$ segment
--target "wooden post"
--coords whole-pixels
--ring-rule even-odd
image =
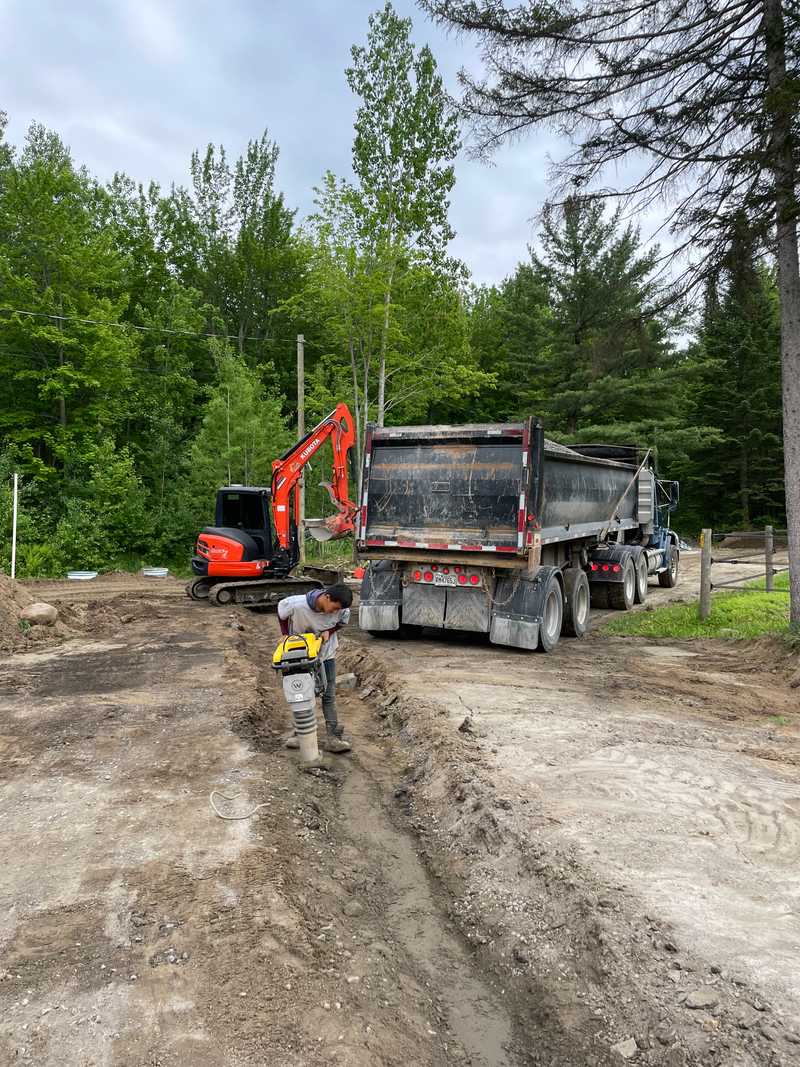
[[[710,613],[711,599],[711,564],[712,530],[705,527],[702,531],[701,540],[701,565],[700,588],[699,617],[702,621],[707,619]]]
[[[304,406],[304,334],[297,334],[297,399],[298,421],[298,440],[302,440],[305,435]],[[300,518],[298,524],[299,563],[303,564],[305,560],[305,533],[304,529],[305,507],[305,481],[303,473],[300,478]]]
[[[14,472],[13,477],[12,533],[11,558],[11,580],[15,579],[16,573],[16,553],[17,531],[18,499],[18,474]]]
[[[774,545],[774,531],[771,525],[765,526],[765,562],[766,574],[765,581],[766,591],[771,592],[774,588],[774,569],[773,565]]]

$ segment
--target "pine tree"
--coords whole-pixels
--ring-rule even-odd
[[[701,372],[697,400],[704,419],[719,429],[723,439],[703,456],[702,476],[707,492],[708,521],[718,525],[748,526],[770,522],[780,525],[785,521],[781,424],[780,327],[776,287],[773,274],[756,260],[754,243],[742,219],[714,284],[708,287],[705,316],[700,336]]]

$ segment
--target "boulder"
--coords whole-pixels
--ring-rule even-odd
[[[28,622],[32,625],[52,625],[58,620],[58,610],[52,605],[42,602],[35,602],[24,607],[20,613],[20,618]]]

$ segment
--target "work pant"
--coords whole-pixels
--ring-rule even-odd
[[[336,661],[334,657],[323,661],[323,667],[325,675],[325,688],[322,695],[322,707],[328,733],[336,737],[340,737],[344,730],[338,723],[336,704]]]

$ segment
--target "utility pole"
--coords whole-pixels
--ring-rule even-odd
[[[305,435],[304,402],[304,334],[297,334],[297,399],[298,421],[298,440],[302,440]],[[305,481],[303,473],[300,478],[300,518],[298,524],[299,558],[300,565],[305,562],[305,539],[304,530],[305,508]]]

